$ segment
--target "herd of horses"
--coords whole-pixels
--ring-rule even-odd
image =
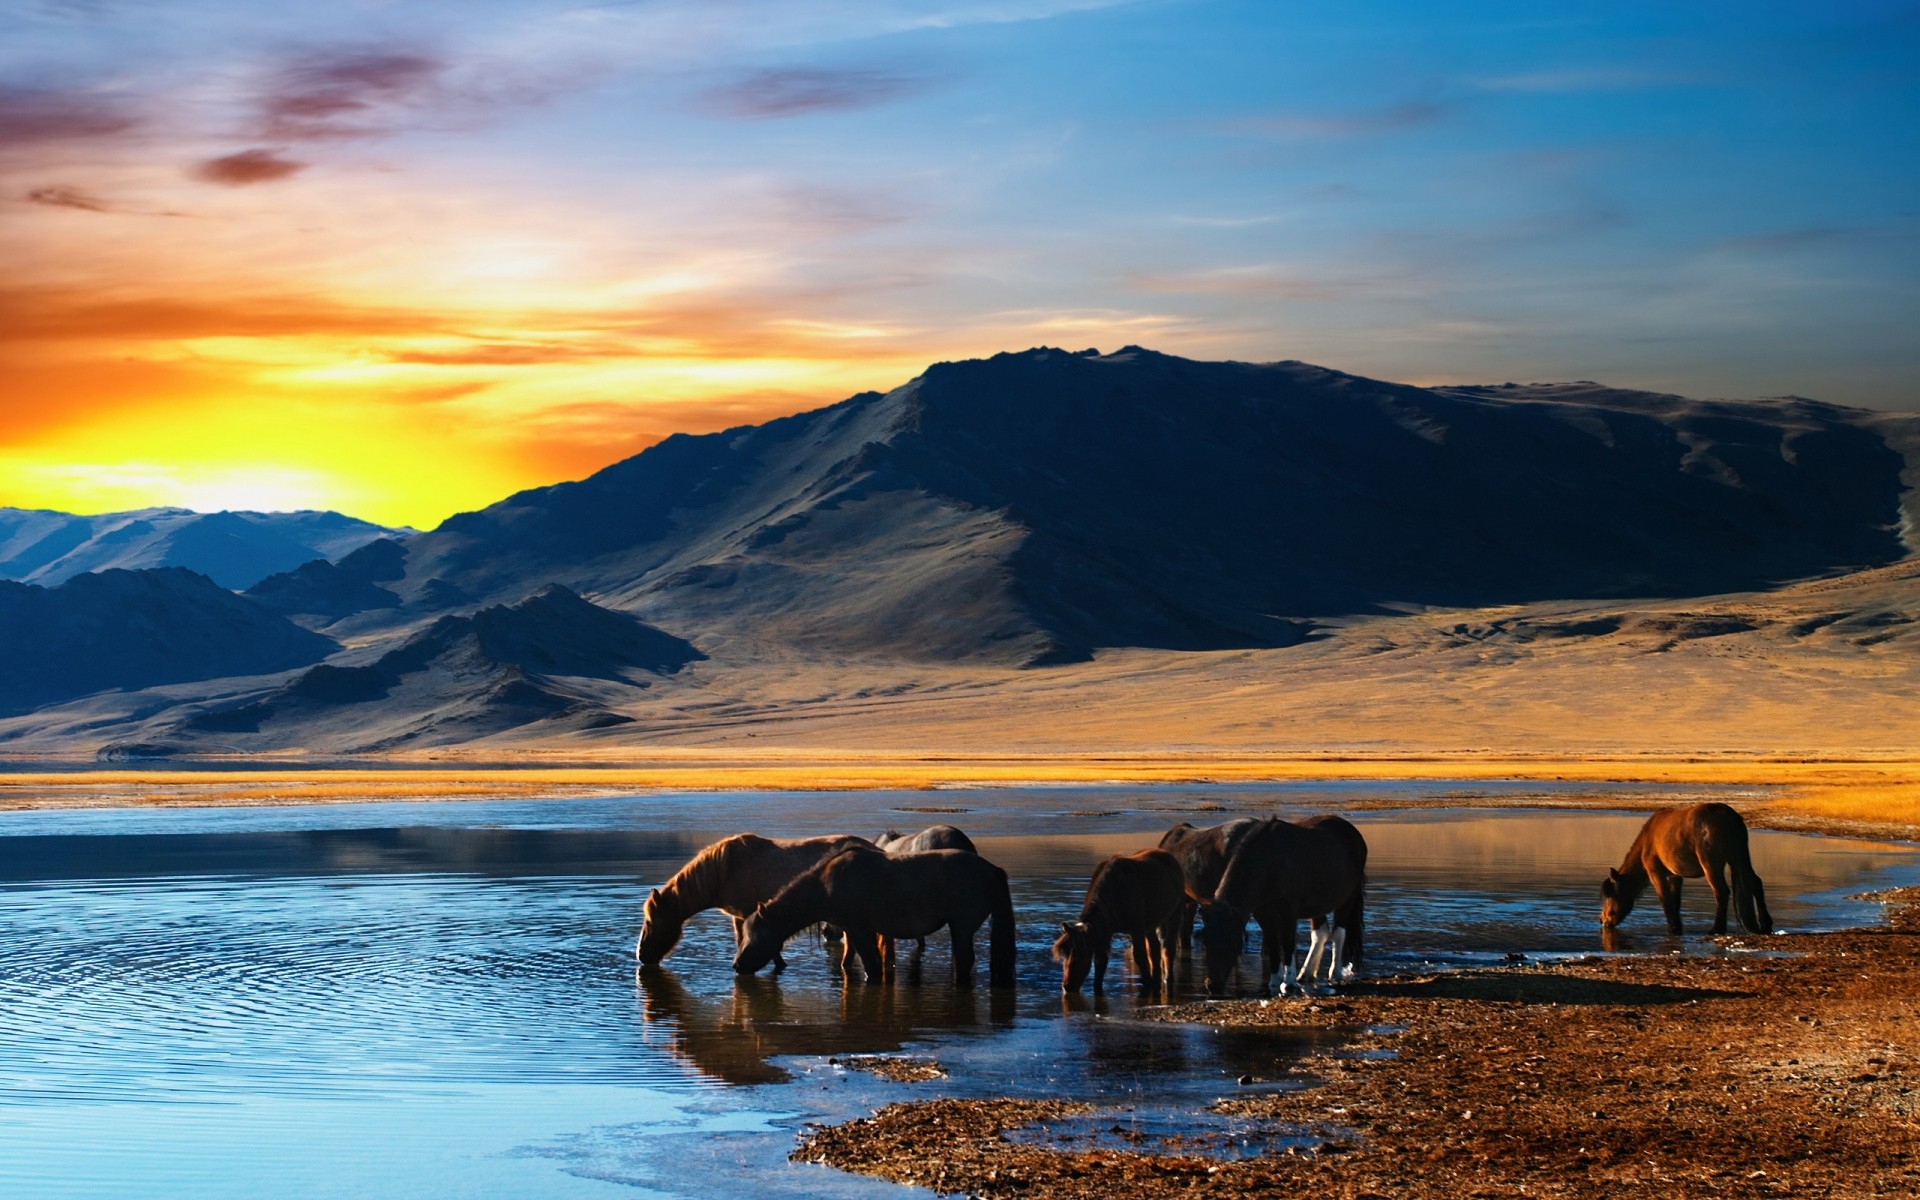
[[[1352,976],[1364,951],[1367,844],[1355,825],[1336,815],[1295,821],[1247,817],[1200,829],[1184,822],[1167,831],[1156,847],[1110,856],[1094,869],[1078,919],[1064,922],[1051,951],[1061,965],[1063,991],[1078,992],[1091,973],[1095,992],[1102,990],[1114,936],[1128,938],[1137,979],[1146,991],[1170,988],[1177,956],[1192,957],[1195,916],[1199,918],[1206,994],[1225,996],[1242,954],[1249,920],[1261,929],[1262,979],[1276,997]],[[731,916],[737,945],[732,968],[743,975],[785,965],[780,952],[789,938],[815,925],[843,943],[840,966],[847,981],[892,982],[896,941],[950,931],[954,985],[972,986],[975,935],[984,924],[989,930],[988,978],[994,989],[1015,986],[1015,916],[1007,873],[980,855],[967,835],[948,824],[908,836],[891,830],[872,841],[850,834],[781,841],[743,832],[706,847],[645,900],[637,954],[643,965],[656,965],[676,946],[688,918],[715,907]],[[1660,899],[1671,933],[1681,933],[1681,880],[1706,877],[1717,902],[1713,933],[1725,933],[1730,906],[1748,931],[1767,932],[1774,926],[1749,855],[1747,825],[1731,806],[1709,803],[1658,812],[1647,820],[1622,863],[1602,883],[1602,926],[1616,927],[1650,886]],[[1296,971],[1298,921],[1308,919],[1312,933],[1304,959]]]

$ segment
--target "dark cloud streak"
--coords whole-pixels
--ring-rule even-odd
[[[283,158],[274,150],[257,148],[203,161],[194,168],[193,175],[203,181],[231,187],[249,186],[282,180],[305,169],[309,163]]]

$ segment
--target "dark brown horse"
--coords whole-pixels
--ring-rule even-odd
[[[1203,906],[1203,941],[1206,953],[1205,987],[1210,995],[1223,995],[1243,946],[1248,915],[1261,927],[1263,967],[1268,990],[1277,997],[1298,986],[1293,964],[1299,919],[1310,918],[1315,932],[1304,974],[1310,978],[1330,946],[1329,978],[1358,960],[1363,950],[1366,843],[1358,829],[1339,816],[1318,816],[1296,824],[1276,819],[1264,820],[1238,840],[1210,904]]]
[[[890,829],[873,839],[873,844],[888,854],[896,856],[933,850],[957,850],[977,854],[977,847],[962,830],[948,823],[928,827],[916,834],[909,835]],[[883,938],[882,947],[889,963],[893,962],[894,948],[892,939]],[[916,939],[916,948],[924,950],[925,939]]]
[[[1079,992],[1091,966],[1094,992],[1101,992],[1113,935],[1121,932],[1129,937],[1134,963],[1144,988],[1154,989],[1169,978],[1172,945],[1187,904],[1183,874],[1176,858],[1166,850],[1146,849],[1127,855],[1114,855],[1098,865],[1093,873],[1078,921],[1062,922],[1062,932],[1053,947],[1054,957],[1063,963],[1062,991]]]
[[[1179,921],[1178,934],[1179,950],[1191,953],[1194,914],[1198,905],[1212,900],[1231,853],[1245,835],[1262,823],[1256,818],[1241,818],[1214,826],[1199,829],[1186,821],[1176,825],[1160,838],[1159,848],[1174,854],[1182,869],[1187,897]]]
[[[990,922],[989,980],[994,988],[1014,987],[1015,924],[1006,872],[976,854],[949,849],[893,857],[867,845],[847,848],[801,874],[746,919],[743,942],[733,962],[736,973],[753,973],[772,959],[787,938],[809,924],[826,920],[844,930],[850,952],[859,956],[869,982],[887,978],[878,938],[921,938],[945,926],[951,932],[955,986],[970,986],[975,956],[972,937],[982,924]]]
[[[745,917],[801,873],[825,857],[853,845],[871,846],[863,839],[846,834],[795,840],[775,840],[744,832],[707,846],[667,882],[650,892],[643,909],[643,923],[635,953],[643,964],[656,965],[676,947],[687,919],[704,910],[719,907],[732,918],[737,945],[742,940]],[[775,959],[781,969],[785,965],[776,952]]]
[[[1751,865],[1747,826],[1737,811],[1723,803],[1707,803],[1657,812],[1646,821],[1618,869],[1611,870],[1602,885],[1602,926],[1613,929],[1625,918],[1651,882],[1660,900],[1671,932],[1682,934],[1681,909],[1682,878],[1706,877],[1717,902],[1712,933],[1726,933],[1730,896],[1742,925],[1750,932],[1770,933],[1774,924],[1765,904],[1763,884]]]

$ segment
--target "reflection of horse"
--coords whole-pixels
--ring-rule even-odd
[[[1198,904],[1212,900],[1231,853],[1241,838],[1261,823],[1255,818],[1241,818],[1211,827],[1197,828],[1186,821],[1176,825],[1160,839],[1159,848],[1173,853],[1182,868],[1188,900],[1183,906],[1179,926],[1179,950],[1191,953],[1194,913]]]
[[[1006,872],[976,854],[951,849],[892,857],[867,845],[847,848],[802,873],[745,921],[743,941],[733,963],[735,971],[750,974],[766,964],[790,935],[813,922],[827,921],[845,930],[849,949],[858,955],[870,982],[886,977],[878,938],[920,938],[945,926],[951,934],[955,986],[970,986],[974,959],[973,934],[991,920],[989,966],[990,986],[1010,989],[1014,984],[1015,924]]]
[[[1651,882],[1661,902],[1671,933],[1683,933],[1680,910],[1682,879],[1706,877],[1715,897],[1716,907],[1712,933],[1726,933],[1730,895],[1742,925],[1750,932],[1770,932],[1774,924],[1765,903],[1763,885],[1751,865],[1747,826],[1737,811],[1723,803],[1707,803],[1656,812],[1645,822],[1620,868],[1611,870],[1603,885],[1602,927],[1613,928],[1622,921]]]
[[[1361,955],[1364,936],[1365,839],[1352,824],[1337,816],[1321,816],[1296,824],[1276,819],[1264,820],[1240,839],[1221,877],[1211,904],[1203,908],[1207,992],[1222,995],[1241,951],[1247,917],[1250,913],[1262,930],[1262,954],[1268,990],[1279,996],[1296,985],[1293,964],[1299,918],[1312,919],[1314,935],[1303,975],[1310,979],[1331,942],[1330,978]]]
[[[643,924],[635,953],[643,964],[658,964],[676,946],[688,917],[718,906],[732,917],[737,944],[742,940],[744,918],[798,875],[825,857],[853,845],[871,847],[865,840],[847,834],[796,840],[775,840],[744,832],[707,846],[665,884],[651,891],[643,908]],[[781,968],[785,965],[777,952],[773,956]]]
[[[636,972],[637,996],[647,1044],[660,1047],[708,1077],[736,1085],[787,1081],[793,1074],[774,1060],[785,1057],[895,1052],[929,1030],[974,1028],[987,1016],[977,991],[902,988],[788,989],[771,977],[735,976],[726,994],[695,995],[668,966],[641,966]]]
[[[1062,932],[1053,947],[1054,957],[1063,961],[1062,991],[1077,993],[1092,967],[1094,992],[1101,992],[1113,934],[1124,933],[1130,939],[1134,963],[1144,987],[1152,989],[1169,977],[1171,947],[1187,902],[1181,865],[1173,855],[1161,849],[1146,849],[1130,855],[1114,855],[1095,867],[1078,921],[1062,922]]]
[[[909,835],[890,829],[873,839],[873,844],[891,856],[937,850],[957,850],[977,854],[977,847],[963,831],[948,823],[928,827],[916,834]],[[893,939],[883,939],[883,952],[891,964],[894,953]],[[925,939],[916,939],[916,949],[924,950]]]

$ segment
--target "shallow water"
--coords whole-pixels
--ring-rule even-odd
[[[1164,1114],[1246,1088],[1297,1087],[1289,1066],[1312,1035],[1218,1030],[1132,1021],[1125,968],[1107,1000],[1063,1004],[1046,950],[1058,920],[1075,916],[1089,868],[1106,854],[1141,847],[1183,816],[1204,824],[1239,813],[1329,811],[1389,788],[1358,785],[997,789],[932,792],[653,795],[612,799],[0,815],[0,1195],[41,1197],[914,1195],[913,1191],[784,1160],[803,1121],[836,1121],[917,1093],[1093,1098],[1103,1114],[1052,1130],[1064,1138],[1149,1149],[1169,1131],[1211,1138],[1213,1153],[1241,1153],[1287,1145],[1290,1134],[1239,1121],[1172,1127]],[[746,827],[781,836],[939,822],[959,823],[1014,877],[1021,924],[1019,994],[952,991],[944,934],[903,969],[904,987],[842,989],[818,943],[795,942],[781,978],[732,979],[730,927],[717,913],[697,919],[665,968],[636,973],[630,953],[642,897],[709,840]],[[1370,841],[1369,965],[1376,970],[1597,950],[1597,884],[1643,820],[1634,814],[1435,808],[1355,816]],[[1790,929],[1829,927],[1873,918],[1849,893],[1920,877],[1912,847],[1756,832],[1753,852],[1777,921]],[[892,1084],[844,1067],[844,1055],[903,1051],[940,1060],[953,1077],[936,1084]],[[1628,922],[1630,949],[1712,951],[1702,938],[1668,939],[1656,907]],[[1704,930],[1711,896],[1692,886],[1688,920]],[[1444,805],[1449,783],[1390,785]]]

